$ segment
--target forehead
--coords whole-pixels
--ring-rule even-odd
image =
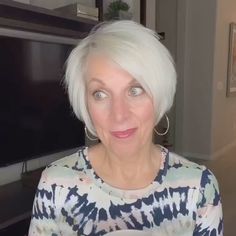
[[[108,68],[110,67],[114,68],[119,66],[112,60],[107,56],[102,54],[94,53],[89,55],[88,54],[87,61],[87,69],[88,73],[93,73],[93,71],[98,71],[106,69],[108,66]]]

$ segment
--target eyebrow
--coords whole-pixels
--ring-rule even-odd
[[[104,85],[106,84],[101,80],[98,78],[94,77],[88,80],[88,84],[96,82],[101,84]],[[136,80],[136,79],[133,78],[128,84],[140,83]]]
[[[93,83],[91,82],[96,82],[101,84],[104,85],[106,84],[101,80],[97,78],[94,77],[88,80],[88,84]]]

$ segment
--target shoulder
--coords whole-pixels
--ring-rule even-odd
[[[201,177],[202,184],[205,186],[210,180],[210,179],[215,180],[215,176],[214,175],[206,166],[198,164],[183,157],[175,153],[169,152],[169,159],[168,168],[179,169],[185,173],[185,172],[191,174],[191,176],[192,176],[196,175]]]
[[[87,147],[80,147],[77,152],[56,161],[47,166],[42,173],[38,186],[36,193],[36,199],[39,201],[40,198],[43,202],[46,199],[51,202],[56,206],[60,208],[68,199],[67,197],[71,194],[79,195],[80,194],[87,194],[92,187],[93,183],[91,179],[87,174],[88,167],[87,156]]]
[[[61,183],[65,181],[70,180],[69,182],[73,185],[73,182],[77,182],[77,179],[82,177],[83,175],[84,177],[84,171],[86,168],[87,164],[86,160],[87,154],[87,147],[80,147],[77,152],[70,155],[64,157],[52,163],[46,167],[42,174],[41,180],[44,180],[48,182],[55,183]]]
[[[180,171],[185,175],[197,176],[201,176],[204,171],[208,169],[203,165],[200,165],[181,156],[175,153],[171,152],[169,152],[168,159],[168,169],[174,171]]]
[[[77,150],[77,152],[70,155],[64,157],[50,164],[47,168],[58,167],[63,167],[69,169],[75,169],[73,170],[79,169],[83,166],[84,162],[84,161],[87,157],[87,147],[83,146]]]
[[[200,165],[181,156],[175,153],[171,152],[169,152],[168,168],[171,169],[179,169],[183,170],[190,171],[201,174],[203,171],[207,169],[204,165]]]
[[[181,180],[187,184],[190,185],[190,184],[196,187],[200,192],[200,197],[203,202],[207,200],[208,198],[208,202],[211,201],[215,201],[212,199],[218,199],[219,202],[219,189],[217,180],[215,176],[206,166],[197,164],[197,163],[190,161],[183,157],[177,154],[170,152],[169,151],[168,173],[170,175],[177,181]]]
[[[206,166],[202,165],[200,165],[185,158],[175,153],[169,152],[168,159],[167,172],[169,177],[171,177],[176,180],[182,180],[186,182],[193,182],[200,188],[204,188],[208,186],[209,184],[213,184],[218,188],[217,180],[216,179],[214,175]]]

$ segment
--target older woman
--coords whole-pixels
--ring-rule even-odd
[[[53,163],[43,172],[35,198],[29,235],[111,235],[142,235],[208,235],[222,235],[223,229],[221,204],[217,182],[213,174],[206,168],[186,160],[162,147],[153,143],[153,132],[155,127],[172,105],[176,83],[176,74],[172,59],[166,48],[161,44],[153,31],[131,21],[119,21],[111,23],[104,23],[94,29],[72,52],[69,58],[66,75],[66,83],[71,104],[76,115],[85,123],[88,137],[97,137],[101,142],[91,147],[80,147],[78,152]]]

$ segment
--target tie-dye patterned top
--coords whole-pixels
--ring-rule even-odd
[[[76,235],[83,236],[87,235],[96,236],[105,235],[110,232],[116,231],[120,233],[119,235],[127,235],[128,230],[134,230],[146,232],[148,235],[167,236],[208,235],[210,236],[223,235],[223,226],[221,202],[217,182],[214,176],[206,167],[196,164],[168,151],[162,147],[162,160],[160,169],[154,181],[148,186],[143,189],[135,190],[126,190],[118,189],[107,184],[96,174],[91,165],[87,155],[88,147],[82,147],[74,154],[55,162],[45,169],[42,175],[36,194],[33,207],[32,218],[29,232],[29,236],[41,235],[46,236],[72,236]]]

